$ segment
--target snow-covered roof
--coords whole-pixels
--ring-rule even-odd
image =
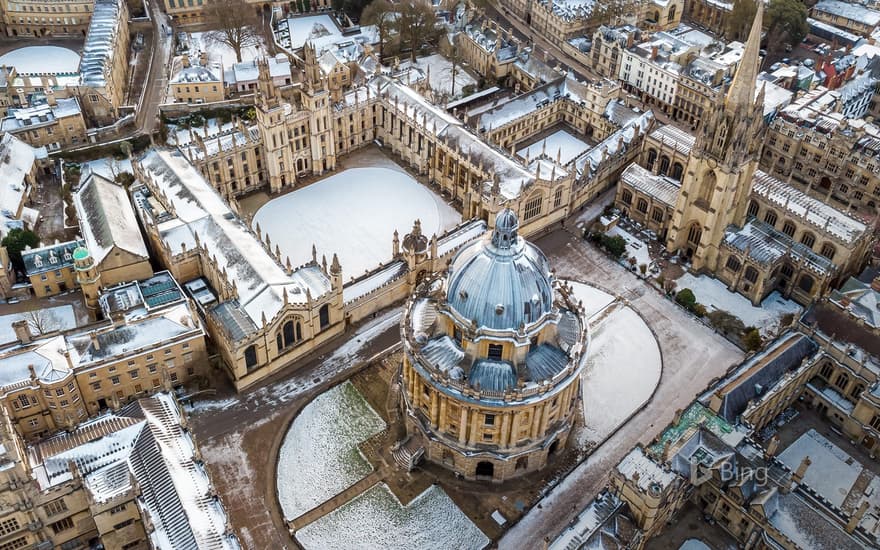
[[[685,131],[675,126],[667,124],[659,127],[650,133],[650,139],[659,141],[663,144],[671,144],[675,150],[685,156],[689,155],[694,145],[696,138],[693,134]]]
[[[754,173],[752,192],[769,203],[784,210],[788,216],[794,217],[803,221],[817,230],[838,240],[849,246],[855,245],[868,230],[867,225],[862,221],[810,196],[803,192],[762,171],[758,170]]]
[[[0,130],[8,132],[26,128],[40,126],[54,123],[59,119],[80,114],[81,111],[77,97],[57,99],[56,105],[52,106],[45,102],[22,108],[11,108],[7,110],[7,115],[0,125]]]
[[[45,272],[57,270],[65,267],[69,267],[73,265],[73,252],[76,248],[86,246],[83,240],[75,240],[67,242],[54,244],[22,251],[21,255],[25,267],[25,271],[28,276]]]
[[[638,135],[644,135],[653,124],[654,116],[652,110],[638,114],[629,120],[619,129],[610,135],[592,149],[579,157],[573,162],[579,177],[588,177],[599,169],[606,159],[622,154],[628,150],[629,146]]]
[[[830,299],[841,307],[847,310],[850,314],[863,320],[868,325],[875,328],[880,328],[880,292],[870,283],[863,282],[854,277],[847,280],[839,290],[832,291]]]
[[[378,28],[374,26],[361,26],[344,34],[331,15],[320,15],[300,17],[293,17],[279,21],[278,26],[274,33],[276,41],[282,46],[291,50],[299,50],[307,43],[314,47],[318,55],[340,43],[350,41],[361,43],[375,44],[379,41]]]
[[[616,470],[626,479],[633,482],[643,491],[653,490],[660,491],[670,486],[676,478],[676,474],[672,470],[667,470],[646,455],[642,447],[636,446],[616,465]]]
[[[515,43],[505,38],[503,34],[491,27],[484,27],[481,20],[471,21],[464,29],[464,34],[468,36],[472,41],[482,49],[488,53],[492,53],[498,61],[503,62],[512,60],[516,56],[518,48]]]
[[[175,74],[171,80],[171,84],[191,83],[220,82],[220,68],[219,64],[213,64],[209,66],[193,65],[182,68]]]
[[[149,257],[137,220],[126,191],[123,187],[96,173],[90,173],[74,195],[74,201],[86,246],[96,263],[101,263],[115,247],[138,257],[145,258]]]
[[[80,65],[80,71],[83,85],[91,87],[101,87],[106,86],[109,75],[113,68],[112,61],[117,34],[120,32],[121,0],[95,0],[93,11],[89,28],[83,48],[83,55]]]
[[[320,267],[310,264],[294,269],[290,275],[266,250],[264,246],[205,179],[179,152],[156,148],[149,151],[137,162],[152,188],[162,195],[171,214],[158,221],[157,228],[161,237],[175,254],[201,245],[210,258],[215,258],[220,269],[226,269],[230,283],[235,282],[238,292],[240,308],[250,321],[262,327],[262,318],[273,319],[285,304],[284,292],[291,303],[308,303],[307,293],[314,300],[331,291],[330,280]]]
[[[826,13],[846,19],[859,22],[871,26],[876,26],[880,21],[880,12],[868,8],[862,5],[855,3],[844,2],[839,0],[821,0],[812,7],[812,10]]]
[[[793,262],[802,261],[804,265],[814,272],[823,275],[831,274],[837,269],[830,260],[812,251],[809,247],[794,241],[788,236],[765,223],[753,218],[741,230],[731,226],[725,236],[724,243],[746,254],[751,260],[764,265],[770,265],[783,258],[790,258]]]
[[[623,183],[644,194],[668,206],[673,207],[675,206],[680,188],[680,183],[674,179],[664,176],[656,175],[636,163],[632,163],[622,172],[620,178]]]
[[[81,425],[74,431],[57,435],[28,449],[28,459],[41,489],[47,490],[73,478],[69,464],[75,463],[87,489],[96,502],[106,502],[136,489],[140,492],[137,501],[142,514],[149,517],[154,530],[150,534],[152,546],[162,550],[189,548],[210,548],[218,550],[238,550],[240,546],[234,534],[227,530],[227,516],[222,504],[213,494],[212,486],[203,465],[199,464],[192,439],[182,425],[183,420],[174,398],[167,394],[160,394],[137,400],[114,413],[110,413]]]
[[[34,166],[36,155],[33,148],[13,135],[6,133],[0,139],[0,237],[5,233],[6,221],[16,220],[27,196],[29,184],[27,179]]]
[[[225,72],[226,85],[235,85],[241,83],[257,82],[259,75],[258,59],[233,64],[231,69]],[[284,54],[279,54],[275,56],[267,58],[269,73],[271,78],[291,78],[290,59]]]
[[[249,126],[240,125],[230,122],[218,125],[216,119],[208,119],[204,126],[178,130],[169,142],[174,143],[183,154],[192,161],[200,160],[234,148],[238,146],[242,146],[259,141],[261,137],[256,123]]]

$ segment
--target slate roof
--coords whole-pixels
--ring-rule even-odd
[[[145,259],[149,256],[127,193],[123,187],[92,171],[73,197],[86,245],[96,263],[101,263],[114,247]]]
[[[21,256],[25,266],[25,271],[28,276],[73,266],[73,252],[76,248],[85,246],[84,240],[76,240],[23,251]]]
[[[793,262],[801,261],[814,272],[824,275],[832,273],[837,269],[830,260],[812,251],[809,247],[794,241],[788,236],[769,225],[753,218],[741,229],[732,226],[728,228],[725,237],[724,244],[745,253],[752,260],[763,265],[769,265],[785,257],[791,258]]]
[[[636,163],[632,163],[622,172],[620,178],[623,183],[640,192],[668,206],[673,207],[675,206],[680,188],[680,183],[674,179],[664,176],[656,175]]]

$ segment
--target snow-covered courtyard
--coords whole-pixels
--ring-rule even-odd
[[[296,16],[281,20],[274,33],[276,42],[283,47],[292,50],[299,50],[308,42],[314,47],[319,55],[328,48],[338,43],[352,41],[364,42],[372,44],[378,42],[378,29],[374,26],[363,26],[355,33],[348,33],[344,35],[331,16],[326,14],[310,16]]]
[[[645,321],[632,309],[614,301],[614,297],[594,287],[582,283],[572,282],[575,295],[583,303],[591,324],[590,358],[582,380],[582,390],[585,427],[580,438],[582,444],[601,441],[611,433],[648,400],[659,383],[662,367],[662,360],[658,343]]]
[[[468,518],[439,486],[433,485],[406,506],[401,504],[383,482],[374,486],[363,494],[297,532],[296,537],[306,549],[351,548],[363,549],[414,548],[427,550],[451,548],[465,550],[478,550],[488,545],[489,540],[472,521]]]
[[[78,325],[73,305],[65,305],[53,307],[44,308],[30,312],[8,314],[0,316],[0,345],[16,341],[16,336],[12,326],[13,322],[23,319],[28,321],[32,334],[46,333],[58,330],[73,329]]]
[[[8,52],[0,57],[0,65],[8,67],[15,67],[18,73],[23,75],[32,74],[70,74],[79,72],[80,55],[70,49],[57,46],[26,46]]]
[[[739,318],[745,325],[757,327],[764,336],[773,335],[778,330],[782,317],[788,314],[798,315],[803,309],[793,301],[785,299],[776,291],[769,294],[764,300],[759,307],[753,306],[749,300],[740,294],[729,291],[722,281],[705,275],[695,276],[686,272],[682,277],[677,280],[677,290],[688,288],[692,290],[698,302],[704,305],[708,311],[719,310],[724,310]]]
[[[650,266],[652,262],[647,244],[642,240],[631,233],[622,228],[619,225],[609,229],[608,234],[614,236],[621,236],[626,242],[626,249],[625,258],[635,258],[637,266],[644,265]]]
[[[368,474],[373,469],[359,451],[356,445],[384,429],[385,423],[350,382],[345,382],[320,395],[300,412],[292,424],[281,447],[277,468],[278,474],[277,486],[279,501],[285,518],[289,520],[295,518],[334,496]]]
[[[206,52],[210,61],[220,63],[226,70],[234,64],[238,62],[234,50],[225,44],[207,39],[204,32],[193,32],[189,34],[189,54],[194,55],[202,51]],[[266,48],[261,39],[260,44],[247,46],[242,49],[242,62],[252,61],[258,58],[263,57],[268,55]]]
[[[303,188],[272,200],[259,209],[254,218],[254,223],[259,224],[263,235],[269,234],[272,242],[279,244],[283,256],[288,255],[295,266],[310,261],[312,245],[316,246],[319,260],[325,254],[329,262],[334,252],[338,255],[346,281],[391,259],[393,232],[397,229],[401,240],[411,229],[416,218],[420,220],[423,233],[429,236],[442,233],[460,223],[461,215],[436,195],[403,171],[381,167],[366,167],[346,170]]]
[[[410,79],[413,83],[424,78],[429,78],[430,87],[435,93],[443,95],[450,99],[462,95],[464,86],[476,85],[476,81],[460,64],[456,66],[454,88],[452,74],[453,65],[447,58],[439,54],[434,54],[429,56],[416,59],[415,66],[418,70],[418,74],[413,74]],[[411,66],[411,61],[405,61],[401,66],[406,67]]]
[[[559,130],[544,139],[534,143],[517,151],[517,155],[523,158],[534,159],[543,154],[548,156],[555,161],[559,155],[561,165],[566,164],[591,148],[589,144],[583,141],[566,130]]]

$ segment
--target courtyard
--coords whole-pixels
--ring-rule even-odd
[[[311,260],[312,246],[316,248],[319,260],[324,254],[329,261],[334,253],[338,255],[346,281],[392,260],[393,233],[397,229],[401,242],[418,218],[424,235],[441,234],[457,225],[461,220],[460,214],[429,188],[418,181],[374,146],[350,155],[345,165],[331,175],[288,193],[270,199],[262,192],[241,201],[246,210],[255,211],[253,223],[258,224],[263,235],[269,234],[273,242],[279,245],[283,256],[289,256],[293,265],[300,265]]]

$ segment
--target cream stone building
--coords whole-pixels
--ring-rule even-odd
[[[538,249],[518,235],[518,219],[512,210],[504,210],[497,215],[492,232],[462,249],[453,259],[447,275],[424,282],[407,304],[400,324],[405,354],[401,374],[401,405],[406,413],[407,433],[420,439],[426,458],[470,479],[501,481],[543,468],[553,456],[565,447],[580,404],[580,375],[588,358],[589,334],[586,317],[567,290],[553,279],[548,262]]]
[[[180,61],[181,65],[171,79],[169,85],[175,101],[196,104],[212,103],[222,101],[225,97],[225,88],[223,80],[222,65],[209,63],[206,55],[202,55],[196,64],[191,64],[190,56],[183,56]]]
[[[79,0],[1,0],[0,7],[6,34],[11,37],[26,36],[42,37],[47,36],[67,36],[78,37],[85,36],[90,22],[95,1]]]
[[[640,166],[628,166],[619,183],[616,204],[624,213],[647,225],[664,237],[667,250],[679,253],[690,262],[692,271],[711,273],[757,305],[770,292],[777,289],[801,303],[809,303],[836,282],[861,269],[871,252],[872,234],[867,222],[819,201],[757,169],[766,129],[763,119],[763,89],[754,97],[757,68],[762,10],[760,5],[739,67],[727,91],[723,108],[714,110],[695,139],[676,129],[665,130],[648,144]]]
[[[77,283],[73,254],[77,248],[84,246],[84,242],[80,240],[54,244],[23,251],[21,255],[25,268],[25,273],[29,280],[35,296],[39,298],[56,295],[76,288]]]
[[[102,411],[164,389],[180,386],[198,378],[209,376],[204,328],[174,279],[166,272],[160,272],[151,278],[114,287],[101,292],[98,299],[104,321],[61,333],[33,334],[27,321],[15,322],[14,327],[18,341],[0,350],[0,359],[4,366],[0,400],[16,430],[27,440],[33,440],[61,429],[69,429]]]
[[[75,97],[55,99],[52,93],[47,93],[47,101],[29,107],[9,108],[6,116],[0,122],[0,130],[11,134],[33,147],[44,147],[51,152],[88,143],[85,121],[79,100]]]

